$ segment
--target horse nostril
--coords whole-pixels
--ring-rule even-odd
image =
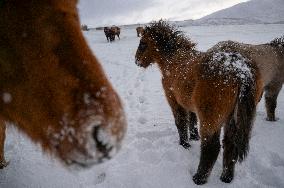
[[[105,156],[103,157],[108,157],[108,153],[112,150],[112,146],[109,146],[106,142],[105,143],[103,139],[105,139],[104,136],[106,136],[102,133],[102,129],[98,126],[95,126],[93,129],[93,133],[92,135],[95,141],[97,149],[98,150]]]
[[[141,64],[140,60],[136,59],[135,62],[136,65],[141,66]]]

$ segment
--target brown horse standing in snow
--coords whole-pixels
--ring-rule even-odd
[[[108,42],[111,42],[115,40],[115,35],[113,31],[108,27],[104,27],[104,31],[106,38]]]
[[[277,104],[277,98],[280,91],[284,82],[284,35],[283,37],[275,39],[269,43],[257,45],[245,44],[232,41],[226,41],[220,42],[216,45],[207,51],[220,51],[220,50],[228,52],[237,52],[248,58],[256,63],[259,69],[264,82],[265,100],[266,104],[267,118],[265,118],[269,121],[276,121],[275,111]]]
[[[6,167],[6,162],[4,156],[5,122],[11,122],[35,142],[40,144],[44,150],[54,155],[67,165],[72,164],[87,167],[110,158],[119,150],[126,128],[125,118],[121,102],[117,94],[107,79],[101,66],[87,45],[81,31],[76,5],[78,0],[43,0],[39,1],[31,0],[0,0],[0,168]]]
[[[220,149],[219,139],[222,126],[224,125],[224,136],[223,171],[221,177],[222,182],[231,182],[234,175],[234,168],[236,161],[241,161],[246,157],[249,147],[249,140],[255,114],[257,104],[262,94],[262,82],[256,65],[238,53],[227,53],[223,52],[205,53],[201,53],[195,50],[195,44],[185,37],[182,33],[163,21],[153,23],[145,29],[136,53],[136,64],[145,68],[153,63],[157,63],[161,71],[163,87],[168,101],[173,113],[180,138],[180,144],[186,148],[190,147],[188,131],[190,132],[190,137],[194,139],[198,139],[198,134],[195,127],[196,123],[196,114],[200,122],[201,148],[201,154],[200,161],[197,172],[193,177],[193,181],[197,184],[205,184],[216,160]]]

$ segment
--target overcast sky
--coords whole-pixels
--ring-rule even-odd
[[[234,5],[239,3],[249,1],[247,0],[80,0],[78,6],[80,14],[81,22],[82,24],[86,24],[93,27],[96,26],[113,25],[140,23],[144,23],[155,20],[162,19],[160,18],[171,20],[197,19],[214,12]]]

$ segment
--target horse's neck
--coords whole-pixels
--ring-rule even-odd
[[[195,60],[196,59],[198,58],[198,55],[191,55],[186,57],[184,56],[174,55],[176,56],[174,56],[170,58],[165,58],[158,61],[157,62],[161,72],[163,75],[164,76],[175,75],[179,75],[179,74],[184,72],[192,67]]]

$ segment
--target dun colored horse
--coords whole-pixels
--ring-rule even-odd
[[[201,156],[197,172],[192,179],[197,184],[204,184],[207,180],[219,153],[220,147],[219,139],[222,126],[224,125],[224,136],[223,145],[224,149],[223,158],[223,171],[221,177],[222,182],[231,182],[234,175],[234,166],[237,161],[242,161],[246,156],[249,149],[249,142],[250,134],[253,124],[257,104],[260,99],[262,92],[262,82],[256,65],[245,57],[238,53],[227,53],[220,51],[212,53],[204,53],[198,52],[195,48],[195,44],[186,38],[184,34],[168,24],[166,21],[154,22],[146,27],[136,53],[136,65],[146,68],[153,63],[157,63],[162,73],[162,81],[165,94],[174,116],[180,139],[180,144],[185,148],[190,148],[188,130],[192,139],[198,139],[198,133],[196,128],[197,116],[200,122],[201,148]]]
[[[277,104],[277,97],[281,89],[284,82],[284,37],[274,39],[270,43],[257,45],[245,44],[232,41],[226,41],[220,42],[216,45],[207,51],[218,51],[222,50],[228,52],[237,52],[248,58],[256,63],[259,69],[264,82],[265,100],[266,104],[267,118],[265,118],[269,121],[276,121],[275,111]]]
[[[138,37],[142,36],[144,29],[144,28],[140,26],[136,28],[137,36]]]
[[[107,79],[101,66],[87,45],[81,31],[76,5],[78,0],[43,0],[39,1],[21,0],[0,0],[0,169],[7,165],[4,156],[5,123],[12,123],[34,141],[42,146],[43,150],[52,154],[68,166],[72,164],[87,167],[110,158],[119,150],[126,128],[125,117],[120,99],[110,83]]]

